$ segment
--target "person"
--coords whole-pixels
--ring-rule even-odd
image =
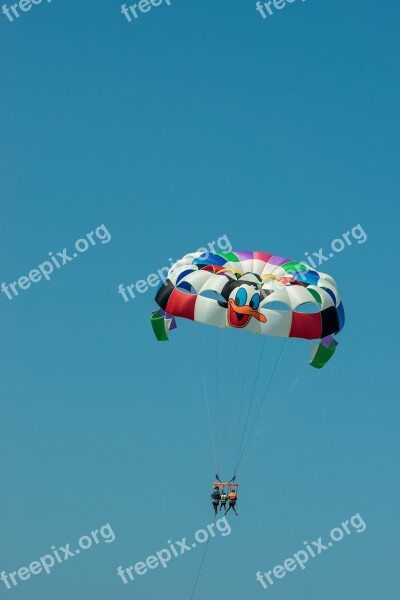
[[[226,511],[227,494],[226,493],[224,489],[223,489],[221,493],[221,497],[220,512],[222,508]]]
[[[233,489],[232,489],[229,494],[228,501],[229,499],[229,508],[225,511],[225,515],[230,511],[228,510],[233,509],[237,517],[238,515],[238,514],[235,508],[235,507],[237,500],[237,494],[235,490]]]
[[[211,494],[212,502],[214,510],[215,515],[217,515],[218,507],[221,497],[219,487],[220,486],[216,485],[213,490]]]

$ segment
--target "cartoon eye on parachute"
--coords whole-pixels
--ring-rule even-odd
[[[309,340],[320,340],[319,345],[313,347],[310,365],[321,369],[335,353],[337,343],[332,336],[344,327],[344,311],[334,279],[327,274],[311,270],[308,265],[262,252],[198,253],[188,254],[171,267],[166,281],[159,289],[155,299],[160,308],[151,316],[151,323],[158,341],[169,340],[169,331],[176,327],[175,316],[221,328],[241,328],[256,334],[289,338],[301,338]],[[301,308],[312,304],[315,312],[305,313]]]
[[[205,345],[202,356],[195,360],[196,343],[190,337],[183,358],[179,360],[179,382],[185,380],[182,366],[186,360],[190,361],[187,379],[191,397],[202,388],[206,405],[216,477],[215,487],[232,487],[250,441],[261,434],[260,418],[267,417],[269,427],[275,409],[286,402],[287,397],[298,390],[305,369],[297,370],[295,361],[281,360],[289,338],[313,341],[310,365],[320,370],[334,354],[337,344],[333,336],[344,327],[344,312],[335,280],[327,274],[313,270],[309,265],[262,252],[197,253],[185,255],[170,268],[167,279],[160,287],[155,298],[159,308],[151,315],[151,325],[158,341],[167,341],[171,331],[177,327],[177,317],[210,326],[220,332],[225,330],[229,338],[218,349],[218,333],[215,334],[216,344],[215,358],[210,343]],[[227,484],[219,479],[223,455],[229,445],[233,476]],[[273,338],[284,338],[283,345],[276,358],[272,350],[264,360],[264,349],[267,338],[274,347]],[[245,333],[258,334],[262,347],[259,360],[248,360],[249,347],[253,354],[256,337]],[[203,383],[196,386],[194,378],[201,368]],[[266,399],[272,396],[266,416],[261,412]],[[233,341],[237,343],[234,359],[228,356],[234,345]],[[273,385],[278,376],[279,368],[283,368],[274,391]],[[239,338],[244,339],[242,351],[238,350],[241,344]],[[262,400],[255,401],[259,391]],[[233,431],[230,439],[228,433],[229,428]],[[233,425],[237,411],[237,424]],[[293,340],[287,346],[296,345]]]

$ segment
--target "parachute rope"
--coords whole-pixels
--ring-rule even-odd
[[[283,344],[280,352],[276,361],[265,391],[258,409],[251,428],[241,454],[239,457],[235,467],[235,471],[234,474],[237,475],[237,471],[243,459],[244,454],[251,438],[252,433],[263,405],[268,394],[269,389],[275,373],[279,364],[281,360],[286,346],[287,339],[286,337]]]
[[[264,423],[267,426],[274,421],[279,412],[281,407],[285,401],[285,399],[290,397],[295,391],[295,389],[301,379],[308,369],[309,364],[305,364],[301,373],[296,376],[295,377],[291,385],[287,387],[287,383],[284,379],[280,388],[275,394],[272,401],[269,406]],[[292,371],[296,374],[297,372],[296,368],[296,364],[299,358],[302,354],[302,348],[300,348],[296,358],[292,363],[292,367],[289,373]],[[276,409],[275,415],[272,413]],[[272,419],[270,420],[271,415]]]
[[[214,460],[215,472],[218,472],[216,455],[214,437],[212,427],[211,418],[206,385],[204,372],[203,363],[201,359],[201,354],[199,351],[199,345],[197,331],[195,328],[195,336],[198,356],[199,358],[199,362],[201,366],[201,373],[203,386],[204,396],[206,407],[208,419],[210,435],[212,447],[213,456]]]
[[[216,453],[217,467],[217,471],[220,472],[221,468],[221,458],[219,449],[220,445],[220,438],[219,434],[220,426],[219,428],[220,420],[220,408],[219,395],[218,391],[219,387],[218,383],[219,379],[218,359],[218,330],[216,327],[215,332],[215,363],[216,367],[215,374],[215,390],[216,398],[217,420],[217,425],[216,432],[217,430],[216,443]]]
[[[297,363],[300,357],[303,353],[303,349],[304,348],[300,347],[296,357],[291,363],[291,366],[284,377],[282,379],[282,383],[272,398],[272,400],[268,405],[263,423],[260,428],[268,426],[270,419],[271,413],[273,417],[273,413],[274,409],[280,405],[282,401],[282,398],[286,398],[286,394],[290,393],[298,381],[300,376],[296,375],[297,371],[296,369]],[[294,372],[294,377],[293,382],[289,386],[287,379],[288,379],[287,375],[291,376]],[[259,434],[256,434],[254,440],[256,440]],[[309,368],[308,367],[307,363],[304,368],[305,369]]]
[[[243,366],[243,375],[241,388],[240,403],[239,413],[238,420],[237,435],[236,444],[235,457],[239,456],[239,443],[241,428],[243,405],[244,390],[245,384],[246,368],[246,364],[247,352],[246,354],[247,346],[247,335],[245,338],[243,350],[242,359],[239,366]],[[240,371],[238,368],[238,374]],[[235,471],[234,474],[235,476]]]
[[[202,569],[206,555],[210,538],[212,537],[210,535],[207,540],[203,555],[197,575],[195,581],[191,596],[190,595],[190,600],[193,600],[194,596],[197,586],[198,582]],[[215,523],[216,518],[215,514],[213,521]]]
[[[281,401],[276,404],[276,411],[267,425],[267,431],[270,431],[286,405],[293,396],[300,388],[300,384],[302,384],[306,374],[309,375],[308,365],[305,365],[301,373],[297,377]]]
[[[262,348],[258,364],[256,375],[253,386],[252,391],[251,397],[248,408],[244,427],[240,445],[238,453],[236,459],[236,464],[240,455],[243,444],[244,439],[246,432],[252,406],[253,402],[260,369],[264,353],[266,342],[267,337],[264,337]],[[236,474],[236,467],[235,472]]]
[[[177,336],[179,348],[179,361],[176,362],[181,362],[181,356],[186,371],[187,377],[178,378],[181,380],[181,387],[184,397],[190,398],[193,394],[193,391],[189,388],[189,384],[191,373],[188,362],[187,355],[183,348],[183,344],[181,340],[181,336]],[[202,423],[202,427],[200,427],[200,431],[204,446],[208,454],[208,457],[212,463],[213,459],[210,450],[210,444],[207,438],[207,427],[203,419],[203,406],[201,405],[198,409],[200,408],[202,417],[199,421]],[[186,383],[184,384],[182,380]]]
[[[243,467],[260,446],[263,439],[259,439],[262,432],[266,435],[270,432],[274,424],[282,413],[285,407],[297,392],[303,388],[307,380],[310,375],[310,371],[307,364],[305,365],[301,373],[296,378],[284,397],[281,403],[277,404],[278,409],[270,421],[268,418],[264,422],[260,427],[254,439],[254,444],[251,450],[247,452],[248,456],[240,466]]]
[[[235,379],[235,373],[237,373],[237,360],[239,356],[239,348],[240,344],[239,339],[235,346],[235,350],[234,359],[232,365],[232,369],[229,388],[227,406],[224,421],[222,441],[221,456],[221,463],[222,461],[225,447],[229,428],[229,424],[231,420],[232,412],[234,404],[234,392],[233,383]]]

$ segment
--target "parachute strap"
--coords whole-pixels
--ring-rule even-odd
[[[169,341],[169,330],[177,328],[176,322],[174,317],[161,309],[152,312],[151,320],[151,324],[155,335],[158,341]]]
[[[329,335],[323,338],[322,338],[318,346],[312,346],[312,355],[310,365],[316,368],[320,369],[328,362],[335,352],[338,342],[334,339],[332,335]]]
[[[218,487],[220,490],[224,488],[228,488],[229,491],[231,491],[231,489],[238,490],[239,484],[228,482],[221,482],[219,479],[218,481],[213,483],[213,488]]]

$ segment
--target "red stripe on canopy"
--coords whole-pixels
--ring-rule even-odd
[[[165,312],[166,312],[176,317],[181,317],[189,319],[194,321],[195,304],[197,299],[197,295],[183,292],[177,289],[174,289],[171,295],[165,308]]]
[[[321,313],[316,313],[308,314],[304,313],[292,312],[292,323],[289,337],[294,337],[306,339],[321,339],[322,326]]]

